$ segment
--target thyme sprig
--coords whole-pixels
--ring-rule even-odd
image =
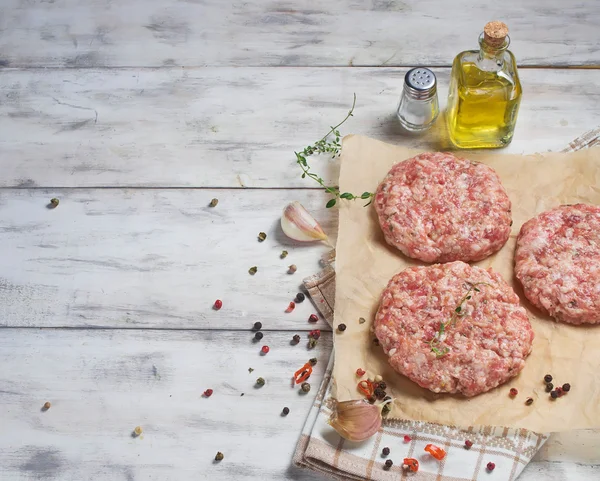
[[[476,286],[483,286],[481,285],[489,286],[489,284],[484,282],[479,282],[477,283],[468,283],[470,287],[465,295],[463,296],[454,310],[450,319],[446,322],[441,322],[438,331],[431,340],[426,343],[430,346],[432,352],[436,353],[436,358],[440,358],[450,352],[450,348],[446,346],[440,349],[439,347],[442,337],[445,333],[447,328],[456,325],[459,319],[465,315],[464,309],[463,308],[465,303],[472,298],[472,292],[480,292],[480,289]]]
[[[300,152],[295,152],[296,157],[296,161],[303,171],[302,178],[309,177],[321,185],[333,198],[327,202],[326,207],[331,208],[336,204],[338,199],[354,200],[359,199],[365,200],[369,199],[369,202],[364,206],[369,206],[375,193],[368,192],[364,192],[360,195],[356,195],[348,192],[340,193],[339,187],[325,185],[324,180],[311,170],[310,166],[307,161],[307,158],[315,154],[330,154],[332,158],[339,156],[341,147],[339,127],[345,123],[353,114],[356,103],[356,94],[354,94],[352,106],[344,119],[336,125],[331,127],[329,131],[319,140],[313,144],[306,147]],[[330,136],[334,137],[330,141]]]

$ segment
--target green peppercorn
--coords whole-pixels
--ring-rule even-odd
[[[280,255],[280,258],[283,259],[288,256],[288,251],[284,250],[283,250]]]
[[[52,198],[50,202],[52,208],[56,208],[59,204],[59,199],[57,198]]]
[[[391,411],[391,407],[389,402],[388,404],[385,404],[382,409],[382,415],[387,415]]]
[[[256,380],[256,384],[259,386],[263,386],[265,385],[265,381],[264,378],[260,377]]]
[[[317,362],[317,358],[311,358],[309,361],[309,363],[313,366],[315,366],[316,365],[318,361]]]
[[[258,238],[259,242],[263,242],[267,237],[266,233],[262,232],[261,231],[258,235]]]
[[[249,271],[248,271],[250,275],[254,275],[256,274],[258,269],[257,266],[254,266],[250,268]]]
[[[338,325],[338,329],[341,333],[342,332],[346,330],[346,325],[342,323]]]
[[[318,341],[319,340],[311,337],[309,340],[309,348],[313,348],[317,345]]]
[[[544,376],[544,380],[546,383],[550,383],[553,379],[553,377],[549,374],[548,374]]]
[[[218,203],[218,199],[214,198],[213,198],[209,204],[210,207],[216,207]]]
[[[216,457],[215,455],[215,460],[218,461],[220,461],[224,459],[224,456],[222,452],[217,452]]]
[[[301,389],[304,393],[308,393],[310,391],[311,387],[309,383],[305,382],[304,381],[301,385]]]
[[[551,392],[553,389],[554,388],[553,383],[550,382],[546,384],[546,389],[545,387],[546,392]]]
[[[366,322],[366,319],[362,317],[360,317],[359,320],[359,324],[362,324]]]

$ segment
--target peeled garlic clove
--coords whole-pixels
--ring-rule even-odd
[[[346,439],[352,441],[362,441],[367,439],[373,435],[380,429],[382,421],[381,410],[381,405],[375,405],[363,400],[353,400],[351,401],[338,402],[332,413],[328,422],[337,432],[341,436]]]
[[[327,240],[328,238],[319,224],[303,206],[298,201],[294,201],[286,206],[281,217],[281,226],[284,233],[289,237],[298,241],[307,242],[321,240]]]

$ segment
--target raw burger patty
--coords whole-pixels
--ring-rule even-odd
[[[518,236],[515,257],[515,274],[523,286],[525,296],[536,306],[558,320],[574,324],[588,323],[593,324],[600,323],[600,207],[582,204],[561,206],[540,214],[523,225]]]
[[[378,187],[375,197],[375,208],[387,243],[396,247],[406,255],[426,262],[475,261],[483,259],[500,249],[509,238],[511,223],[511,203],[495,171],[486,165],[457,157],[449,153],[424,153],[395,165]]]
[[[375,318],[375,332],[393,368],[421,386],[434,392],[461,393],[466,396],[473,396],[491,389],[509,380],[521,371],[531,350],[534,334],[525,310],[519,303],[519,298],[498,273],[458,261],[424,267],[410,267],[394,276],[383,293],[379,309]],[[445,333],[439,337],[439,342],[428,343],[439,334],[441,322],[446,324]],[[432,346],[442,355],[434,353]],[[455,312],[460,305],[460,313]]]

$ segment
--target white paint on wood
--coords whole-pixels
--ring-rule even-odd
[[[340,129],[343,134],[356,133],[421,149],[442,150],[451,148],[446,136],[443,118],[424,136],[404,135],[398,125],[395,112],[406,69],[295,69],[260,69],[209,68],[205,69],[45,70],[7,70],[2,73],[0,113],[0,156],[2,160],[1,186],[83,187],[89,186],[297,187],[312,187],[317,185],[309,179],[302,179],[293,152],[319,139],[332,124],[341,120],[351,106],[353,93],[358,94],[355,115]],[[514,141],[504,152],[513,153],[560,150],[572,139],[600,123],[600,70],[521,70],[524,94]],[[335,183],[338,175],[337,163],[322,158],[313,160],[314,169],[329,183]],[[445,106],[449,69],[434,69],[438,76],[440,102]]]
[[[320,479],[302,475],[290,467],[293,450],[322,378],[331,350],[331,333],[323,333],[316,348],[309,350],[304,343],[291,347],[288,333],[266,332],[262,343],[253,342],[251,333],[135,330],[60,330],[2,329],[0,339],[0,478],[4,481],[32,479],[81,480],[193,480]],[[313,356],[319,360],[310,379],[313,389],[307,395],[291,385],[292,374]],[[259,354],[261,344],[270,344],[271,350],[265,357]],[[137,440],[130,435],[138,424],[144,432]],[[213,462],[217,451],[223,452],[226,458],[220,463]],[[263,388],[255,388],[255,381],[260,376],[267,381]],[[210,398],[202,398],[202,392],[210,387],[215,391]],[[291,409],[288,417],[280,416],[284,405]],[[40,409],[47,400],[52,407],[45,412]]]
[[[521,65],[598,65],[600,61],[597,27],[600,23],[600,12],[595,2],[573,1],[568,4],[558,0],[507,0],[503,2],[475,2],[463,0],[341,0],[336,2],[273,0],[258,0],[231,2],[219,0],[188,0],[166,2],[162,0],[134,0],[107,3],[103,0],[59,0],[39,2],[16,0],[3,0],[0,12],[0,65],[21,67],[178,66],[366,66],[426,64],[449,66],[458,51],[478,48],[477,39],[486,22],[499,18],[509,25],[513,49]]]
[[[330,249],[325,243],[298,243],[287,238],[281,230],[279,221],[284,205],[297,199],[318,219],[334,241],[337,234],[337,216],[325,207],[327,198],[322,191],[298,190],[139,190],[103,189],[51,190],[0,189],[0,326],[42,326],[205,329],[250,329],[255,321],[262,321],[266,329],[298,330],[316,328],[306,320],[315,310],[309,301],[299,304],[291,314],[283,312],[301,287],[302,279],[320,270],[319,258]],[[47,207],[52,197],[60,198],[60,205],[53,210]],[[220,312],[212,309],[215,299],[224,301]],[[207,205],[214,196],[220,200],[213,209]],[[258,242],[259,231],[268,234],[265,242]],[[298,266],[294,275],[287,274],[290,264]],[[259,268],[254,276],[247,272],[253,265]],[[283,249],[290,253],[286,259],[279,258]],[[326,328],[323,320],[317,325]]]

